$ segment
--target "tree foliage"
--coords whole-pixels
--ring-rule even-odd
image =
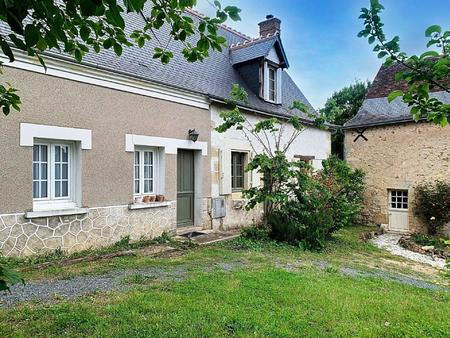
[[[4,55],[8,57],[10,62],[14,61],[17,51],[36,57],[45,69],[44,52],[53,49],[63,51],[73,56],[80,63],[85,55],[92,52],[98,53],[105,49],[112,49],[118,57],[122,54],[123,48],[135,45],[142,48],[150,40],[154,39],[158,42],[151,56],[166,65],[174,56],[170,43],[173,39],[182,42],[184,47],[181,51],[184,58],[190,62],[200,61],[208,57],[211,50],[221,51],[226,44],[226,39],[218,33],[219,25],[229,19],[239,20],[240,9],[234,6],[223,7],[218,0],[211,3],[217,9],[214,17],[205,16],[196,20],[186,13],[187,9],[196,6],[197,0],[119,0],[0,0],[0,20],[10,29],[10,33],[0,35],[0,46]],[[14,88],[8,85],[0,85],[0,107],[7,116],[12,109],[20,110],[20,99]],[[142,17],[143,26],[128,34],[125,28],[127,24],[125,17],[127,13],[134,13]],[[169,27],[169,38],[166,43],[159,40],[157,31],[164,26]]]
[[[285,155],[293,143],[304,130],[305,128],[299,117],[293,114],[285,119],[277,118],[267,118],[253,124],[240,110],[239,103],[247,103],[247,93],[239,85],[234,85],[227,103],[229,109],[221,112],[222,124],[215,128],[219,133],[223,133],[232,128],[241,131],[251,146],[254,155],[246,166],[246,171],[256,171],[263,177],[264,185],[256,187],[252,187],[243,191],[243,196],[248,199],[246,208],[250,210],[262,202],[265,207],[265,220],[280,205],[286,202],[287,196],[285,182],[291,177],[292,163]],[[306,105],[298,101],[294,101],[290,109],[300,111],[312,118],[317,118],[317,115],[310,111]],[[288,124],[293,127],[289,135],[285,135]]]
[[[402,97],[403,101],[409,106],[413,117],[417,121],[422,118],[444,127],[449,123],[450,115],[450,104],[441,101],[429,94],[432,90],[450,93],[449,81],[450,75],[450,31],[443,31],[440,25],[433,25],[426,29],[425,36],[429,38],[426,48],[432,48],[419,56],[415,55],[409,56],[401,50],[398,35],[389,40],[385,35],[380,15],[384,8],[378,0],[370,0],[370,8],[362,8],[360,17],[364,22],[364,28],[357,36],[367,38],[370,44],[375,44],[373,51],[377,53],[378,57],[385,60],[385,65],[389,66],[396,62],[402,64],[404,69],[396,74],[396,80],[405,82],[408,89],[404,91],[398,90],[393,92],[388,96],[389,102],[398,97]]]
[[[342,125],[356,115],[364,100],[366,94],[371,84],[369,81],[356,81],[355,83],[345,87],[338,91],[333,93],[331,97],[327,99],[324,107],[320,111],[327,121],[340,126]],[[332,153],[338,155],[342,160],[343,156],[343,145],[344,135],[341,129],[338,128],[332,135]]]

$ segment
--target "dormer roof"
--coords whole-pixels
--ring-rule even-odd
[[[279,34],[270,35],[247,41],[237,43],[230,46],[230,51],[231,61],[234,66],[255,60],[268,58],[269,55],[272,49],[275,49],[280,62],[279,66],[282,68],[288,68],[289,64]]]

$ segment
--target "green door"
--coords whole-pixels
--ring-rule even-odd
[[[177,227],[186,227],[194,225],[194,154],[192,151],[179,149],[177,157]]]

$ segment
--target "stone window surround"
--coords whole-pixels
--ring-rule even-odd
[[[73,146],[75,162],[74,172],[79,173],[72,178],[74,186],[81,186],[81,168],[80,170],[81,161],[80,150],[88,150],[92,149],[92,131],[88,129],[75,128],[27,123],[20,123],[20,138],[19,145],[25,147],[33,147],[35,143],[42,140],[59,141],[67,141],[79,143],[79,147]],[[35,218],[38,217],[45,217],[65,215],[73,215],[86,213],[86,209],[77,207],[81,205],[81,191],[76,190],[73,195],[72,202],[64,205],[57,201],[54,203],[49,202],[44,205],[33,202],[33,211],[26,212],[25,217]]]

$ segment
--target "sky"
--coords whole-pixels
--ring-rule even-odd
[[[341,88],[358,80],[373,80],[381,64],[371,47],[365,39],[357,37],[357,33],[363,28],[362,20],[358,19],[361,7],[368,7],[370,0],[221,0],[222,5],[235,5],[242,9],[240,22],[226,22],[232,27],[252,37],[257,37],[259,32],[258,23],[264,20],[267,14],[272,14],[281,20],[281,37],[290,65],[288,72],[315,108],[321,108],[328,97]],[[380,0],[385,9],[381,14],[387,38],[399,35],[402,50],[410,54],[419,54],[425,51],[427,40],[424,35],[425,28],[438,23],[445,30],[450,30],[450,0]],[[198,0],[197,10],[210,16],[214,12],[207,0]]]

